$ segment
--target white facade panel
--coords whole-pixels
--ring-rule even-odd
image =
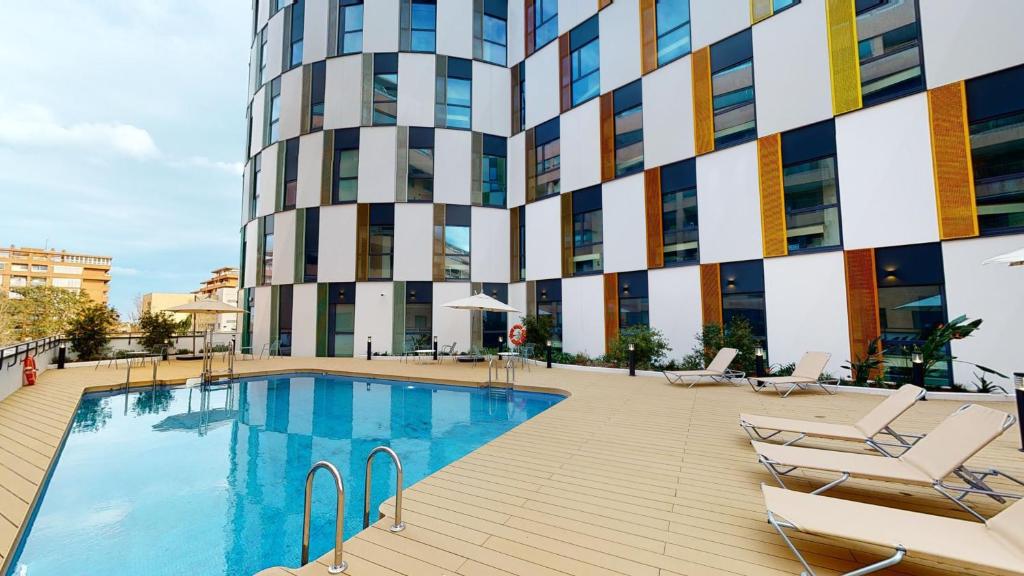
[[[648,290],[650,326],[661,331],[668,341],[672,349],[668,354],[669,358],[677,360],[688,354],[696,343],[695,335],[702,329],[702,315],[699,270],[699,266],[682,266],[648,271]]]
[[[471,281],[476,282],[486,282],[507,283],[509,279],[509,257],[510,253],[509,242],[509,214],[507,210],[494,208],[473,207],[471,225]]]
[[[320,207],[319,237],[318,282],[351,282],[355,280],[357,206],[351,204]]]
[[[354,349],[356,357],[365,357],[367,338],[372,336],[372,343],[373,351],[377,353],[392,352],[392,332],[394,312],[393,308],[394,286],[391,282],[358,282],[356,286]]]
[[[274,243],[272,284],[277,285],[294,283],[295,258],[296,224],[296,211],[290,210],[274,214]]]
[[[750,14],[751,6],[749,0],[690,0],[691,24],[691,44],[695,50],[714,43],[740,31],[750,26],[751,18]]]
[[[514,1],[508,3],[507,10],[508,21],[507,22],[507,64],[514,65],[521,61],[525,57],[524,40],[525,42],[524,21],[524,3]]]
[[[381,202],[395,202],[397,143],[396,127],[368,127],[360,130],[360,149],[373,153],[360,153],[358,172],[358,189],[357,198],[360,203]]]
[[[251,103],[251,114],[252,124],[249,156],[253,157],[262,150],[265,104],[265,87],[259,89],[255,94]]]
[[[642,89],[644,125],[643,130],[645,167],[651,168],[695,156],[693,108],[691,57],[687,55],[644,76]]]
[[[399,48],[399,32],[400,28],[399,17],[399,0],[375,0],[364,3],[363,51],[367,53],[384,52],[397,52]]]
[[[266,79],[268,83],[272,79],[278,76],[282,73],[283,46],[284,34],[283,28],[284,20],[284,11],[280,11],[269,20],[266,32],[267,42],[267,47],[265,53],[265,57],[267,62],[266,71]]]
[[[473,0],[438,0],[437,7],[436,53],[468,59],[473,59]]]
[[[526,205],[526,272],[528,280],[536,280],[556,278],[561,277],[561,211],[560,198],[552,197]]]
[[[751,142],[696,158],[700,258],[703,263],[738,261],[761,258],[763,254],[761,232],[761,215],[756,142]]]
[[[472,97],[472,127],[474,131],[500,136],[508,137],[510,130],[510,74],[507,68],[492,65],[474,61],[473,66]]]
[[[549,44],[529,57],[526,67],[526,85],[525,89],[526,115],[526,127],[529,128],[555,117],[560,113],[559,84],[559,66],[558,41]]]
[[[434,282],[433,286],[432,307],[432,331],[438,340],[438,346],[448,345],[454,342],[457,350],[464,351],[471,349],[471,311],[444,308],[443,304],[459,299],[469,297],[471,293],[471,284],[463,282]]]
[[[1021,359],[1022,328],[1024,321],[1024,270],[1002,264],[981,265],[986,259],[1020,249],[1024,243],[1020,235],[1014,235],[942,242],[947,308],[949,320],[965,314],[971,319],[981,318],[984,322],[978,330],[968,338],[952,341],[952,355],[962,360],[986,366],[1009,376],[1024,369]],[[977,382],[973,374],[982,372],[969,364],[954,362],[954,382],[970,387]],[[989,375],[989,379],[1006,389],[1012,387],[1012,382]]]
[[[434,126],[436,62],[436,57],[432,54],[400,53],[399,58],[397,121],[399,125],[430,127]]]
[[[640,173],[605,183],[602,187],[602,210],[604,241],[604,272],[621,272],[647,269],[646,246],[646,219],[645,208],[644,175]]]
[[[297,67],[284,74],[281,78],[281,114],[279,127],[280,141],[299,136],[300,131],[302,88],[302,67]]]
[[[831,80],[825,6],[825,2],[803,2],[763,21],[752,29],[754,55],[757,126],[759,135],[767,135],[803,126],[832,117]]]
[[[432,279],[433,231],[433,206],[428,203],[397,203],[395,207],[395,228],[394,279],[405,281],[427,281]]]
[[[461,130],[437,129],[433,133],[435,138],[434,159],[434,202],[467,205],[471,203],[471,187],[472,173],[471,168],[472,136],[470,132]]]
[[[568,353],[584,353],[590,356],[597,356],[605,353],[604,330],[604,296],[603,277],[599,275],[562,279],[563,307],[563,350]]]
[[[258,263],[258,221],[254,220],[245,225],[245,238],[246,244],[245,257],[246,263],[244,272],[243,285],[244,288],[250,288],[255,286],[257,281]]]
[[[599,38],[600,64],[600,92],[606,93],[639,78],[641,74],[641,51],[640,28],[638,0],[617,0],[599,12],[600,28]]]
[[[559,35],[566,33],[584,21],[598,12],[597,1],[592,2],[588,0],[558,0],[558,23]]]
[[[266,345],[270,343],[271,303],[271,286],[259,286],[254,289],[253,297],[252,322],[252,349],[258,353]]]
[[[306,283],[304,284],[296,284],[293,289],[293,305],[292,316],[293,326],[291,355],[298,357],[316,357],[317,283]]]
[[[257,215],[262,216],[268,215],[274,212],[275,206],[276,189],[278,174],[278,147],[284,145],[281,143],[277,143],[269,146],[261,153],[261,170],[259,180],[259,192],[260,196]]]
[[[303,31],[303,63],[307,64],[323,60],[327,57],[328,28],[330,7],[331,2],[337,0],[305,0]]]
[[[362,76],[362,55],[350,55],[327,60],[326,68],[324,125],[325,129],[343,128],[360,126],[361,120]]]
[[[252,199],[252,181],[253,175],[252,173],[253,167],[252,163],[247,160],[242,176],[242,190],[243,190],[241,206],[240,223],[243,227],[249,220],[250,210],[250,206]]]
[[[525,163],[526,159],[525,142],[525,133],[521,132],[508,139],[507,144],[507,204],[509,208],[525,204]]]
[[[811,254],[764,259],[765,298],[769,360],[773,364],[797,363],[806,351],[823,351],[832,354],[825,370],[834,376],[849,376],[840,368],[850,357],[844,258],[841,251]]]
[[[527,286],[526,281],[508,284],[508,304],[512,307],[520,311],[519,313],[510,313],[506,314],[507,324],[506,328],[509,329],[517,323],[521,323],[523,318],[528,315],[527,304]]]
[[[601,168],[600,107],[599,100],[596,98],[563,114],[560,121],[561,177],[561,191],[566,192],[601,183]]]
[[[324,158],[323,142],[325,133],[321,131],[305,135],[300,137],[296,206],[299,208],[319,206],[321,189],[322,169]]]
[[[931,242],[938,240],[938,231],[927,99],[926,94],[918,94],[836,118],[836,137],[844,248],[851,249]]]
[[[919,4],[927,84],[931,88],[982,75],[1024,63],[1024,34],[1021,34],[1020,25],[1024,20],[1024,4],[1018,0],[989,0],[970,2],[951,0],[928,0]]]

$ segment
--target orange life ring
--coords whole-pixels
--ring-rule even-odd
[[[22,361],[23,367],[23,372],[25,379],[25,385],[30,386],[34,385],[36,381],[37,368],[35,360],[33,356],[28,356]]]
[[[527,335],[525,327],[521,324],[517,323],[510,328],[509,333],[509,342],[517,346],[521,346],[526,343],[526,337]]]

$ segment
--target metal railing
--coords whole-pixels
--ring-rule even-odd
[[[396,471],[396,495],[394,524],[388,529],[392,532],[400,532],[406,527],[402,519],[402,503],[403,481],[404,476],[402,463],[396,452],[389,447],[381,445],[375,448],[369,453],[366,463],[365,472],[365,486],[363,516],[363,529],[367,528],[369,524],[372,480],[372,463],[375,456],[380,453],[386,453],[392,458]]]
[[[327,470],[333,478],[335,484],[337,499],[335,539],[335,544],[332,564],[328,568],[328,572],[332,574],[339,574],[347,569],[347,564],[343,559],[344,521],[344,502],[345,496],[344,483],[338,470],[334,465],[326,461],[320,461],[315,463],[308,473],[306,479],[303,524],[301,556],[301,567],[309,563],[309,545],[313,481],[316,473],[319,469]]]
[[[16,366],[21,359],[31,354],[38,355],[39,353],[48,351],[59,346],[63,340],[63,336],[52,336],[18,344],[4,348],[0,348],[0,370]]]
[[[511,385],[515,383],[515,357],[508,359],[504,367],[505,371],[505,383]],[[496,363],[498,361],[492,358],[488,363],[488,377],[487,384],[489,385],[497,382],[496,377],[499,375],[500,365]]]

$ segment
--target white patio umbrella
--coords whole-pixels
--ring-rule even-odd
[[[471,296],[443,304],[443,307],[455,309],[518,313],[520,311],[494,298],[481,293],[478,293]]]
[[[196,325],[195,318],[197,313],[236,314],[244,314],[246,311],[230,304],[218,300],[206,299],[197,299],[195,301],[169,308],[165,311],[174,312],[186,312],[191,313],[192,317],[193,341],[193,355],[196,355],[196,337],[195,339]]]
[[[985,260],[982,264],[1007,264],[1010,266],[1024,266],[1024,248],[1004,254]]]

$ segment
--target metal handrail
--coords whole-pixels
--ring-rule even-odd
[[[337,468],[328,461],[317,461],[309,471],[306,478],[301,556],[301,566],[305,566],[309,561],[310,518],[311,514],[313,480],[318,469],[326,469],[334,479],[337,497],[335,540],[333,562],[328,568],[328,572],[332,574],[339,574],[347,569],[347,563],[343,559],[344,521],[344,503],[345,493],[343,480]]]
[[[6,367],[10,368],[15,366],[22,355],[27,355],[31,353],[38,355],[39,353],[48,351],[58,346],[63,340],[63,336],[51,336],[40,339],[20,343],[0,349],[0,370]],[[8,353],[13,350],[13,354]],[[7,360],[6,365],[3,360]]]
[[[365,475],[365,486],[363,516],[363,529],[367,528],[369,524],[372,478],[372,460],[379,453],[387,453],[391,458],[396,468],[396,495],[394,524],[388,529],[392,532],[401,532],[405,527],[402,517],[403,468],[400,458],[394,450],[384,445],[374,448],[369,454],[366,462]]]
[[[514,383],[515,379],[515,369],[514,358],[510,358],[506,364],[505,369],[506,383],[510,384]],[[509,371],[511,368],[511,381],[509,378]]]
[[[495,359],[491,358],[488,363],[488,378],[487,383],[489,384],[493,383],[492,372],[492,368],[494,372],[494,376],[497,376],[497,369],[495,365]]]

